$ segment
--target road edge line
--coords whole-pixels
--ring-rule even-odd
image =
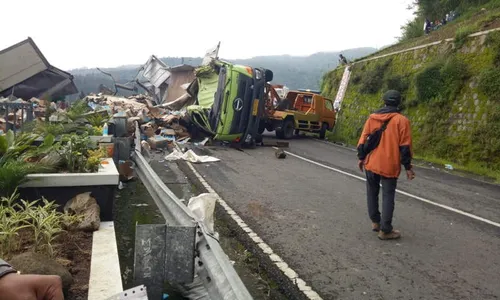
[[[438,203],[428,199],[414,195],[410,193],[397,189],[396,188],[396,192],[403,195],[420,201],[426,203],[436,206],[455,213],[471,218],[496,227],[500,228],[500,223],[492,221],[488,219],[466,212],[443,204]],[[339,173],[362,181],[366,181],[366,179],[360,176],[355,175],[341,170],[312,160],[290,152],[284,151],[288,155],[295,157],[302,160],[316,165],[320,167],[334,171]],[[277,150],[277,147],[272,147]]]
[[[186,162],[189,168],[208,192],[215,195],[219,204],[223,207],[226,212],[248,236],[263,252],[272,262],[303,294],[307,299],[314,300],[323,300],[319,294],[312,289],[305,281],[301,279],[295,271],[291,268],[288,265],[280,256],[273,251],[271,247],[264,242],[243,220],[209,184],[190,162]]]

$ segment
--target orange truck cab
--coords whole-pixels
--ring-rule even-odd
[[[275,130],[277,138],[286,139],[292,138],[294,134],[298,134],[301,131],[319,134],[320,139],[324,139],[327,131],[332,131],[335,124],[336,114],[333,105],[333,101],[322,96],[319,92],[307,90],[291,90],[276,108],[272,115],[261,125],[260,130],[262,133],[266,128],[269,132]]]

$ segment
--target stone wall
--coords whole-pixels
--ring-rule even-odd
[[[500,78],[488,78],[484,71],[491,70],[494,75],[497,69],[500,77],[500,33],[497,31],[469,38],[458,48],[453,41],[444,41],[439,44],[373,60],[356,63],[351,68],[352,72],[350,82],[338,116],[337,124],[331,139],[352,145],[356,144],[366,119],[371,112],[383,106],[381,98],[384,91],[391,88],[400,90],[404,98],[402,112],[411,120],[414,139],[414,151],[419,156],[440,159],[464,165],[475,165],[494,170],[500,170],[500,99],[487,93],[481,84],[487,78],[491,82]],[[338,68],[324,75],[322,86],[323,93],[334,100],[344,69]]]

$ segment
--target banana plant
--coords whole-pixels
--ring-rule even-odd
[[[19,195],[16,190],[10,197],[4,197],[0,198],[0,257],[3,257],[17,250],[19,244],[18,239],[19,231],[29,226],[25,224],[28,217],[23,210],[17,209],[20,207],[15,202]]]

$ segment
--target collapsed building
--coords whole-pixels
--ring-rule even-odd
[[[61,70],[49,64],[47,60],[31,38],[25,40],[10,47],[0,51],[0,96],[6,97],[11,96],[27,100],[32,98],[47,99],[56,99],[78,93],[78,90],[73,81],[73,76],[67,72]]]
[[[66,96],[78,93],[78,89],[74,83],[72,75],[49,64],[47,60],[31,38],[29,38],[5,49],[0,51],[0,130],[3,131],[10,129],[17,130],[24,121],[30,121],[34,118],[34,113],[43,111],[46,104],[43,100],[55,100],[62,99]]]

